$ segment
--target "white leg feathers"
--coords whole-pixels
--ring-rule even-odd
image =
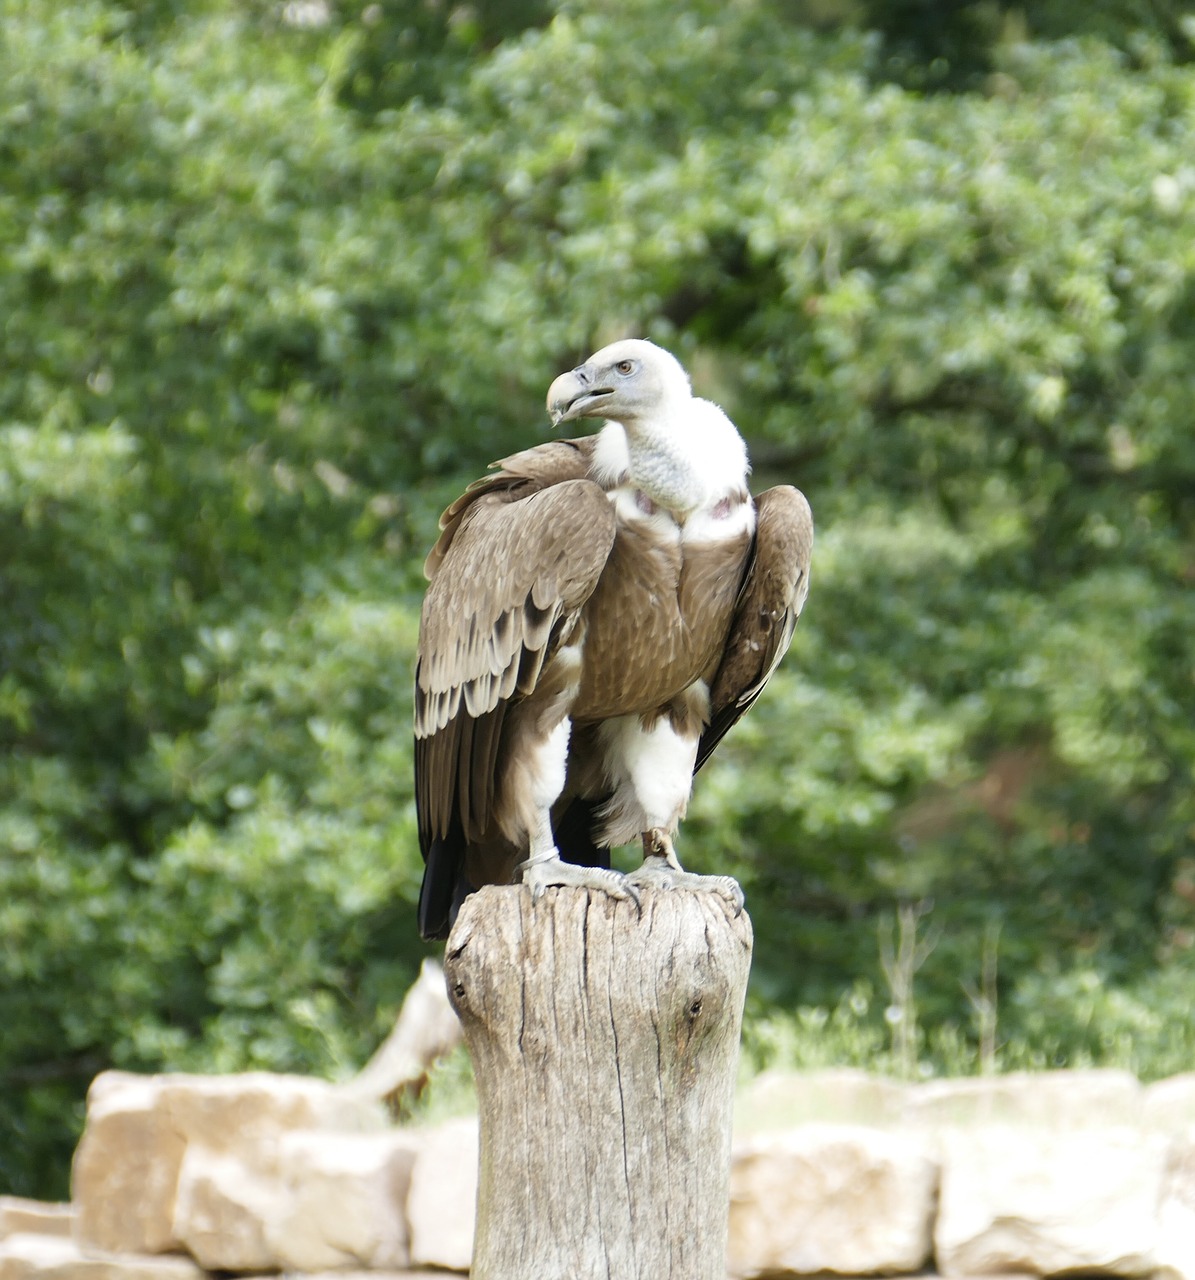
[[[640,837],[642,833],[654,827],[673,834],[685,812],[691,791],[698,739],[698,734],[678,731],[666,714],[647,727],[640,716],[631,715],[609,720],[601,725],[598,732],[605,776],[613,787],[613,794],[602,814],[605,824],[603,839],[611,845],[626,844]]]
[[[562,861],[553,839],[550,810],[564,788],[571,721],[566,716],[527,752],[520,762],[520,774],[515,783],[523,799],[520,816],[528,834],[528,858],[516,869],[521,871],[523,883],[530,887],[534,901],[538,901],[547,887],[567,885],[598,889],[614,897],[625,898],[637,896],[621,874],[605,869],[580,866]]]
[[[598,845],[610,847],[643,839],[644,866],[628,878],[615,871],[563,862],[555,845],[550,814],[565,787],[572,723],[566,714],[554,723],[529,718],[520,726],[521,750],[508,753],[509,764],[502,791],[506,801],[500,815],[505,835],[517,843],[527,842],[528,858],[517,868],[536,901],[549,886],[572,886],[597,889],[617,898],[637,898],[640,886],[663,890],[683,888],[717,893],[730,901],[736,912],[742,908],[742,892],[732,878],[691,875],[682,869],[671,843],[688,805],[700,733],[707,717],[708,691],[700,681],[665,710],[648,716],[633,714],[610,719],[588,729],[597,750],[588,784],[609,791],[609,798],[598,811]]]
[[[645,863],[627,878],[629,885],[664,890],[683,888],[723,896],[737,916],[744,904],[741,888],[732,877],[698,875],[685,872],[676,856],[672,839],[686,810],[691,790],[698,742],[708,706],[708,690],[700,681],[666,714],[647,721],[638,716],[628,716],[602,724],[599,732],[606,775],[615,792],[606,806],[604,838],[614,845],[642,837]]]
[[[542,852],[545,838],[549,850],[554,853],[549,813],[552,806],[564,788],[571,721],[566,715],[527,756],[524,767],[526,774],[525,785],[530,802],[535,811],[535,824],[531,831],[530,853],[533,858]]]

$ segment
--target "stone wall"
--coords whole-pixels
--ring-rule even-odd
[[[1130,1074],[1113,1071],[1075,1071],[934,1082],[907,1086],[846,1070],[801,1076],[762,1075],[740,1100],[731,1203],[730,1268],[736,1276],[803,1274],[897,1274],[934,1268],[944,1276],[1102,1274],[1195,1280],[1195,1073],[1143,1087]]]
[[[762,1075],[739,1099],[732,1180],[728,1269],[733,1277],[906,1274],[936,1270],[946,1276],[1083,1273],[1195,1280],[1195,1073],[1145,1087],[1119,1071],[1065,1072],[903,1085],[850,1071]],[[207,1280],[209,1273],[414,1275],[424,1268],[465,1272],[470,1261],[476,1176],[476,1121],[468,1118],[425,1130],[394,1128],[379,1103],[323,1081],[258,1073],[226,1077],[136,1076],[113,1072],[98,1077],[89,1095],[86,1130],[75,1156],[71,1206],[50,1206],[0,1197],[0,1280]]]

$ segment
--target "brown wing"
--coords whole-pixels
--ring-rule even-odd
[[[485,495],[495,495],[506,501],[516,500],[538,490],[572,479],[586,479],[597,436],[575,439],[561,439],[528,449],[492,464],[490,474],[475,481],[442,514],[439,521],[441,534],[425,561],[424,573],[429,580],[433,579],[464,518],[475,502]]]
[[[710,689],[710,721],[699,742],[695,770],[701,767],[725,734],[753,704],[788,647],[808,593],[810,561],[813,543],[813,524],[810,506],[802,494],[792,486],[779,486],[766,491],[756,499],[757,523],[752,557],[736,608],[724,654]]]
[[[497,755],[505,710],[511,699],[530,693],[562,637],[566,637],[605,566],[614,538],[614,513],[602,489],[584,476],[588,461],[586,442],[556,442],[505,460],[500,471],[478,483],[448,508],[440,522],[444,531],[426,564],[431,581],[422,606],[415,684],[415,782],[420,843],[427,864],[420,906],[420,926],[425,935],[442,929],[460,883],[466,846],[484,837],[490,828]]]

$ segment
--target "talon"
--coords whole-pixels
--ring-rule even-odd
[[[557,854],[529,858],[515,869],[522,874],[522,883],[530,889],[533,903],[538,903],[547,887],[576,887],[601,891],[616,899],[631,898],[639,908],[639,896],[634,887],[629,885],[621,873],[608,869],[583,866],[563,861]]]
[[[733,909],[733,913],[735,918],[741,915],[745,908],[745,895],[740,885],[732,877],[716,877],[716,879],[725,880],[730,882],[726,891],[716,889],[729,903]]]
[[[644,883],[649,883],[655,888],[662,891],[669,892],[677,887],[677,881],[676,874],[662,855],[652,855],[645,859],[639,870],[630,874],[641,878]]]
[[[642,886],[665,892],[681,889],[697,892],[713,893],[724,899],[732,909],[736,917],[742,913],[745,903],[743,892],[737,881],[728,876],[709,876],[686,872],[676,862],[674,853],[671,863],[664,854],[649,854],[640,868],[626,877],[629,886]]]

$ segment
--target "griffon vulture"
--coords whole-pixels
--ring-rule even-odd
[[[415,691],[415,772],[419,836],[426,865],[418,909],[419,930],[427,939],[445,936],[466,894],[486,884],[524,881],[537,898],[547,886],[582,884],[627,897],[646,884],[710,889],[742,902],[733,879],[684,873],[672,846],[697,770],[758,695],[788,646],[807,593],[813,529],[809,503],[790,485],[773,488],[751,499],[745,443],[720,407],[692,395],[688,376],[674,356],[646,340],[623,340],[606,347],[552,383],[546,400],[553,425],[586,417],[606,420],[597,435],[542,444],[506,458],[447,508],[424,569],[429,581],[421,616]],[[610,869],[609,848],[637,839],[643,841],[644,865],[627,877]]]

